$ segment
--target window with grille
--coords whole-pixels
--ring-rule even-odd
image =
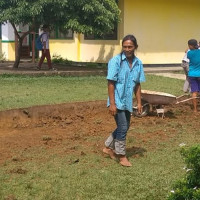
[[[117,40],[117,25],[116,25],[113,30],[109,33],[105,34],[106,35],[101,36],[94,34],[85,34],[84,37],[85,40]]]
[[[55,27],[54,29],[50,31],[50,39],[73,39],[73,31],[71,30],[66,30],[61,28]]]

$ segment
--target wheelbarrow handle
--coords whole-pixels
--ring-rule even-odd
[[[200,97],[192,97],[181,101],[177,101],[176,104],[177,104],[189,101],[195,99],[199,99]]]
[[[147,105],[149,105],[149,103],[146,103],[141,106],[143,107]],[[137,109],[137,106],[133,106],[134,109]]]

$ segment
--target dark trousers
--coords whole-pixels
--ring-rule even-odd
[[[115,140],[116,139],[121,141],[125,141],[126,139],[126,135],[130,125],[130,119],[131,115],[130,115],[131,113],[130,112],[125,110],[126,111],[122,110],[118,110],[117,114],[115,115],[115,119],[117,126],[116,130],[112,133]]]
[[[117,125],[117,127],[114,131],[107,139],[105,142],[105,146],[111,149],[115,150],[115,153],[121,155],[125,155],[126,153],[126,138],[127,132],[129,128],[130,124],[131,113],[129,111],[119,110],[115,116],[115,120]]]
[[[42,55],[39,62],[38,67],[41,68],[41,66],[45,58],[47,59],[48,67],[50,70],[52,68],[51,59],[50,53],[49,49],[46,49],[45,53],[43,48],[42,50]]]

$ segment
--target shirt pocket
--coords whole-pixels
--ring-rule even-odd
[[[118,77],[118,83],[122,84],[125,83],[125,75],[124,74],[120,74],[119,72]]]
[[[122,83],[121,84],[125,83],[126,77],[126,71],[125,70],[121,68],[118,73],[118,83]]]
[[[138,83],[139,83],[140,76],[140,72],[138,70],[134,70],[132,74],[132,78],[133,82]]]

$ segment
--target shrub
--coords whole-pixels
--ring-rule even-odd
[[[52,57],[52,63],[61,64],[69,64],[72,62],[67,59],[62,58],[60,55],[58,55],[54,54]]]
[[[5,54],[6,53],[0,53],[0,62],[5,62],[6,61]]]
[[[168,197],[168,200],[200,200],[200,145],[196,145],[189,148],[183,147],[181,149],[181,154],[183,157],[186,164],[186,174],[184,178],[180,180],[177,181],[174,185],[173,189]]]
[[[52,59],[52,63],[59,64],[64,64],[62,65],[68,64],[72,66],[82,66],[90,68],[107,68],[107,63],[103,63],[89,62],[77,62],[71,61],[67,59],[62,58],[61,55],[53,54]]]

